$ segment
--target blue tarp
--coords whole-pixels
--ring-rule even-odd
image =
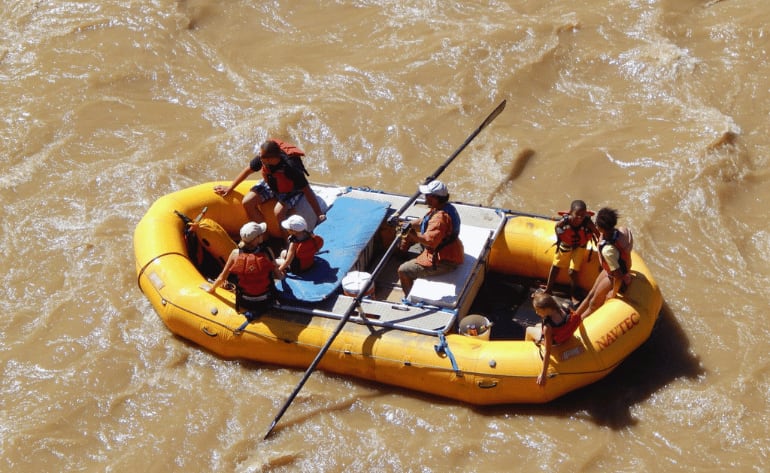
[[[324,246],[316,257],[312,268],[300,274],[289,273],[284,280],[276,282],[279,299],[290,301],[317,302],[326,299],[340,287],[342,278],[348,273],[381,224],[390,205],[386,202],[360,199],[344,196],[336,199],[326,214],[328,220],[316,227],[314,233],[324,238]]]

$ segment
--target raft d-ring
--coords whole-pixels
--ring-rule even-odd
[[[206,334],[207,336],[214,337],[218,336],[218,332],[211,331],[208,327],[205,326],[201,328],[202,332]]]
[[[478,387],[483,389],[487,389],[494,388],[498,385],[498,381],[496,380],[490,379],[486,379],[484,380],[480,380],[478,383]]]

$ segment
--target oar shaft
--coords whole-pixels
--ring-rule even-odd
[[[435,180],[470,143],[473,139],[497,117],[504,109],[506,105],[506,100],[503,100],[490,114],[474,132],[472,132],[460,147],[455,150],[445,162],[423,181],[423,185]],[[396,223],[399,216],[409,208],[420,195],[418,191],[404,203],[401,208],[394,213],[390,218],[390,222]]]
[[[353,301],[348,307],[339,323],[332,334],[306,370],[302,378],[276,416],[264,437],[265,440],[272,432],[277,423],[286,411],[306,382],[347,322],[351,316],[354,310],[361,302],[366,293],[373,282],[385,266],[391,255],[399,243],[399,238],[396,237],[387,250],[372,273],[371,278],[366,280]]]
[[[495,109],[473,133],[471,133],[461,146],[431,175],[426,178],[423,184],[426,184],[437,178],[451,163],[470,143],[473,139],[497,117],[504,109],[506,104],[506,100],[503,100]]]

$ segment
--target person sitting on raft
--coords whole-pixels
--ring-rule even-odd
[[[420,220],[416,220],[410,223],[407,232],[402,234],[401,250],[406,251],[413,243],[420,243],[424,249],[417,257],[401,264],[398,269],[399,280],[405,296],[409,294],[416,278],[428,278],[453,271],[464,261],[464,247],[459,238],[460,224],[460,218],[455,207],[448,203],[449,193],[446,185],[436,179],[427,184],[419,186],[419,191],[425,195],[425,199],[430,211]]]
[[[544,344],[543,367],[536,381],[539,386],[544,386],[547,381],[547,373],[550,360],[551,347],[565,342],[571,338],[575,330],[580,324],[582,319],[574,313],[569,312],[559,305],[552,295],[542,292],[534,293],[532,302],[535,313],[543,319],[541,323],[527,328],[525,335],[525,340]]]
[[[280,273],[284,275],[289,271],[296,274],[308,270],[313,264],[316,253],[320,250],[324,242],[322,238],[307,230],[307,224],[304,218],[299,215],[291,215],[280,224],[288,233],[288,241],[289,245],[287,249],[281,251],[280,257],[276,260],[279,266]]]
[[[621,290],[631,282],[631,253],[633,246],[633,235],[627,227],[616,227],[619,215],[615,209],[604,207],[597,212],[596,225],[601,235],[601,239],[598,246],[599,261],[602,268],[589,293],[576,310],[576,314],[585,319],[605,303],[605,301],[616,297]]]
[[[241,306],[248,310],[243,314],[247,320],[235,332],[240,332],[251,322],[271,307],[273,301],[275,284],[273,278],[281,278],[281,274],[270,250],[263,247],[267,229],[266,223],[249,222],[241,227],[240,232],[241,240],[237,248],[231,252],[221,273],[207,290],[209,294],[214,294],[217,288],[223,284],[231,273],[237,276],[236,287],[236,310]]]

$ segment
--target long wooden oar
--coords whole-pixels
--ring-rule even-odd
[[[339,323],[332,334],[308,367],[302,378],[276,416],[263,439],[267,439],[277,424],[297,395],[343,328],[351,316],[355,308],[359,306],[368,289],[388,262],[390,257],[398,245],[400,238],[396,237],[390,245],[372,273],[371,277],[360,289],[354,300],[348,307]],[[425,179],[424,185],[437,178],[465,147],[488,125],[502,112],[506,104],[505,99],[466,140],[433,174]],[[399,215],[407,210],[417,199],[420,194],[419,189],[391,218],[390,222],[396,222]]]

